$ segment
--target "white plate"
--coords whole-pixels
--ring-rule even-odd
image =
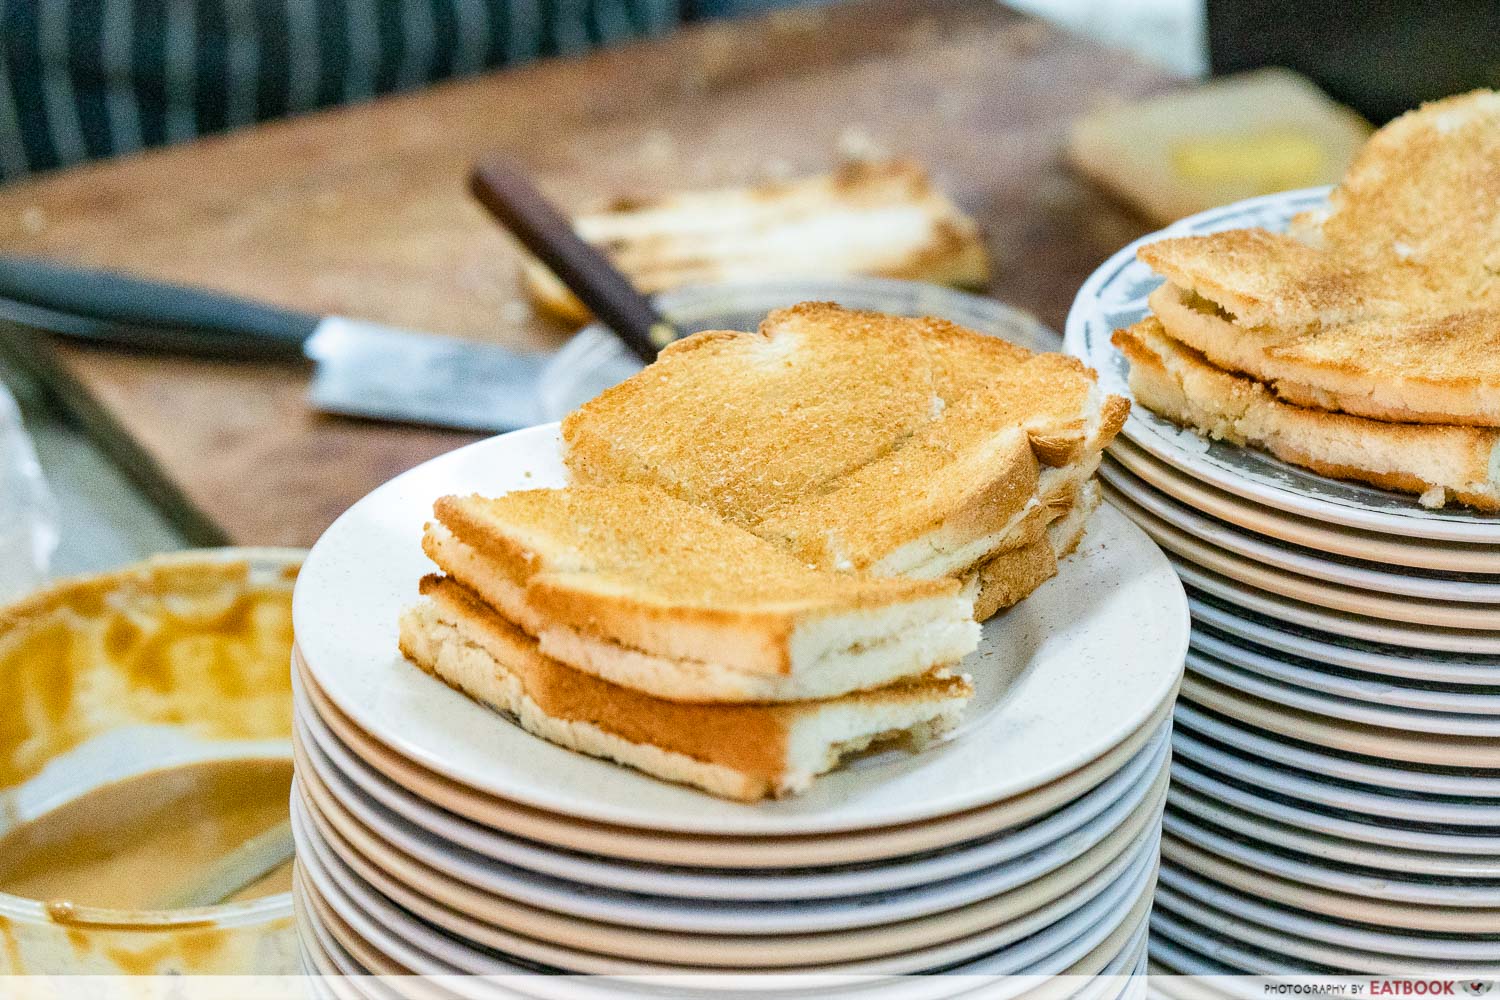
[[[1492,716],[1435,712],[1392,706],[1388,707],[1344,698],[1261,675],[1217,659],[1196,648],[1188,654],[1187,663],[1190,672],[1209,678],[1225,686],[1272,703],[1349,721],[1388,729],[1412,732],[1500,739],[1500,720]],[[1500,758],[1496,758],[1489,766],[1500,766]],[[1476,758],[1475,766],[1486,766]]]
[[[347,866],[361,881],[420,917],[460,936],[509,952],[530,938],[617,957],[708,966],[757,967],[812,963],[825,970],[836,957],[842,969],[912,950],[911,969],[924,967],[934,955],[977,954],[1011,943],[1074,912],[1117,885],[1128,871],[1147,874],[1153,858],[1128,849],[1102,870],[1063,895],[991,929],[987,924],[972,933],[959,933],[974,922],[944,918],[868,928],[859,932],[764,938],[724,938],[695,934],[655,933],[555,918],[549,925],[532,921],[512,907],[501,910],[487,897],[449,893],[452,884],[440,878],[414,882],[383,863],[355,849],[313,808],[301,812],[311,822],[304,827],[314,850],[327,849],[340,866]],[[1156,836],[1153,828],[1141,832],[1148,839]]]
[[[621,920],[646,926],[662,926],[637,913],[642,896],[684,901],[698,898],[712,904],[758,902],[831,898],[928,886],[1011,861],[1097,823],[1113,806],[1143,794],[1166,763],[1171,747],[1166,731],[1099,788],[1038,822],[982,840],[918,857],[831,870],[787,871],[767,870],[719,874],[619,862],[559,851],[496,832],[423,804],[349,754],[305,712],[298,719],[312,734],[311,764],[332,794],[362,822],[394,847],[423,862],[444,868],[462,881],[526,902],[600,920]],[[691,911],[692,928],[709,913],[702,909]]]
[[[977,694],[963,731],[924,754],[888,753],[826,777],[796,799],[751,805],[717,799],[540,741],[408,664],[395,647],[396,619],[415,598],[416,581],[432,568],[418,547],[421,529],[439,495],[477,491],[490,494],[564,483],[555,424],[482,441],[426,463],[379,488],[340,517],[313,548],[298,579],[293,605],[299,648],[313,676],[332,702],[368,733],[405,757],[478,790],[543,810],[620,826],[724,835],[791,835],[861,829],[918,821],[991,803],[1033,789],[1094,759],[1141,725],[1177,682],[1187,638],[1186,601],[1158,549],[1121,515],[1105,507],[1095,516],[1080,552],[1025,602],[986,623],[982,649],[963,664],[976,678]]]
[[[1500,857],[1500,838],[1486,832],[1461,834],[1440,829],[1395,825],[1385,818],[1356,813],[1333,807],[1333,812],[1321,812],[1321,804],[1267,797],[1256,792],[1221,780],[1216,776],[1194,766],[1184,754],[1174,760],[1172,775],[1173,785],[1193,790],[1215,800],[1231,804],[1248,812],[1304,829],[1384,847],[1489,859]]]
[[[1379,952],[1433,962],[1475,962],[1494,961],[1497,953],[1495,941],[1476,938],[1405,935],[1393,931],[1338,922],[1304,911],[1278,905],[1200,877],[1173,864],[1163,864],[1159,876],[1159,894],[1171,891],[1178,897],[1197,901],[1239,920],[1277,929],[1287,934],[1354,950]]]
[[[1175,721],[1193,737],[1205,736],[1233,750],[1242,756],[1290,766],[1314,774],[1370,786],[1382,790],[1397,789],[1426,796],[1436,795],[1500,800],[1500,777],[1486,777],[1482,774],[1443,771],[1427,768],[1407,767],[1339,753],[1330,749],[1296,743],[1287,738],[1205,712],[1188,702],[1178,702]]]
[[[1237,942],[1213,935],[1179,919],[1163,907],[1153,912],[1151,923],[1153,942],[1170,942],[1243,973],[1265,976],[1317,975],[1328,970],[1318,964],[1284,955],[1242,945]],[[1189,974],[1203,974],[1201,968],[1189,968]]]
[[[1500,606],[1387,595],[1312,578],[1249,560],[1205,543],[1141,512],[1137,509],[1133,519],[1179,562],[1233,581],[1242,586],[1325,609],[1393,623],[1494,633],[1500,629]]]
[[[1154,969],[1152,974],[1173,977],[1231,977],[1241,975],[1242,971],[1207,958],[1180,946],[1175,941],[1156,932],[1154,920],[1150,946],[1150,954]],[[1190,988],[1186,993],[1170,995],[1174,998],[1200,997],[1201,993]],[[1216,992],[1213,996],[1224,995]]]
[[[421,887],[442,879],[470,905],[479,897],[497,897],[498,907],[521,904],[592,921],[692,934],[769,936],[820,933],[912,920],[971,904],[1013,889],[1067,864],[1109,836],[1138,810],[1149,811],[1166,787],[1166,772],[1159,768],[1153,778],[1129,790],[1086,826],[1001,864],[943,881],[855,896],[770,902],[682,900],[658,894],[641,895],[613,892],[498,865],[492,860],[405,827],[393,814],[344,785],[304,742],[301,763],[311,768],[302,785],[330,823],[360,851],[407,882]]]
[[[370,896],[368,887],[362,887],[360,899],[368,905],[373,903],[381,916],[398,918],[379,923],[373,922],[369,914],[343,895],[337,886],[333,886],[338,902],[338,917],[325,910],[324,917],[337,937],[349,944],[359,943],[359,953],[366,955],[365,963],[370,969],[390,962],[386,956],[395,956],[410,966],[424,972],[455,973],[459,970],[452,961],[466,962],[477,954],[445,936],[431,952],[426,952],[400,935],[404,929],[409,931],[412,918],[394,909],[384,899]],[[733,984],[766,993],[787,989],[787,984],[804,983],[802,987],[794,989],[793,995],[805,995],[807,985],[817,985],[822,993],[832,996],[846,995],[837,988],[841,983],[851,985],[856,996],[863,997],[891,992],[882,988],[882,980],[867,977],[824,974],[792,976],[784,974],[775,978],[732,979]],[[1107,886],[1117,894],[1117,883],[1122,881],[1139,885],[1142,870],[1150,877],[1155,861],[1155,851],[1137,856],[1132,863],[1113,865]],[[618,995],[622,991],[635,992],[628,980],[617,978],[606,982],[582,979],[559,979],[544,981],[562,987],[576,986],[585,993],[607,997]],[[485,953],[482,960],[499,975],[525,974],[530,967],[525,963],[510,963],[493,953]],[[1082,908],[1082,902],[1091,901],[1100,893],[1095,887],[1085,900],[1074,899],[1075,893],[1067,900],[1059,900],[1052,913],[1074,913]],[[377,942],[380,952],[378,956],[357,936],[349,941],[349,930],[342,918],[357,926],[360,933]],[[916,980],[884,980],[896,987],[896,995],[906,998]],[[528,988],[527,993],[577,996],[579,990],[570,989],[535,991]],[[422,929],[421,941],[432,945],[431,931],[418,924]],[[1155,885],[1153,876],[1135,893],[1148,892]],[[954,972],[984,971],[976,966],[955,967]],[[330,885],[326,872],[316,872],[325,888]],[[319,848],[310,841],[305,849],[310,856]],[[1002,959],[1011,953],[1010,948],[998,953]],[[460,987],[468,986],[469,980],[455,984]],[[317,890],[313,889],[308,896],[318,896]],[[540,984],[528,978],[526,984]],[[703,981],[710,983],[718,982],[716,978]],[[650,987],[643,984],[642,988],[651,993]],[[944,996],[952,992],[939,990]]]
[[[1242,693],[1195,672],[1184,678],[1181,698],[1253,727],[1346,753],[1452,769],[1484,769],[1488,778],[1500,770],[1500,741],[1487,737],[1410,732],[1369,726],[1282,705]]]
[[[426,770],[371,739],[328,701],[305,671],[295,646],[293,650],[294,692],[301,692],[333,734],[365,763],[431,804],[484,826],[533,841],[594,856],[676,867],[713,868],[737,871],[748,869],[820,868],[910,856],[984,838],[1035,820],[1080,797],[1114,774],[1170,724],[1175,688],[1140,729],[1085,766],[1028,793],[961,813],[911,824],[844,832],[833,838],[823,834],[777,837],[721,837],[642,830],[592,823],[505,802]]]
[[[1255,503],[1191,478],[1152,457],[1123,438],[1115,438],[1101,467],[1118,487],[1132,496],[1144,492],[1171,499],[1217,519],[1269,538],[1293,543],[1311,550],[1377,563],[1465,575],[1500,574],[1500,549],[1457,542],[1447,542],[1371,532],[1299,516]]]
[[[991,953],[1004,947],[998,958],[981,958],[976,961],[1003,963],[1010,972],[1027,964],[1027,949],[1034,955],[1041,942],[1052,942],[1040,951],[1045,955],[1062,940],[1101,919],[1116,917],[1151,889],[1155,859],[1150,853],[1126,859],[1125,869],[1083,901],[1068,897],[1029,913],[1013,923],[969,938],[889,956],[881,951],[882,936],[874,937],[872,957],[861,963],[816,966],[819,974],[862,975],[912,972],[951,963],[956,956]],[[368,912],[372,906],[370,892],[379,891],[378,904],[391,900],[419,918],[483,949],[487,945],[502,950],[534,945],[468,911],[446,907],[400,883],[387,880],[371,883],[366,875],[383,876],[377,871],[345,868],[342,857],[324,851],[320,862],[339,886]],[[672,935],[664,943],[685,960],[695,945],[686,935]],[[482,970],[483,955],[464,961],[457,951],[450,957],[466,970]],[[601,938],[589,942],[613,958],[609,942]],[[763,961],[774,964],[770,950],[759,950],[746,946]],[[325,848],[313,832],[310,850],[316,855]],[[420,947],[425,933],[402,934]],[[892,950],[900,947],[899,939],[888,940]],[[730,952],[721,957],[731,961]]]
[[[1296,624],[1264,617],[1201,595],[1190,595],[1189,602],[1195,625],[1205,625],[1260,646],[1291,653],[1306,659],[1365,672],[1453,685],[1500,685],[1500,658],[1410,649],[1384,644],[1359,641],[1300,627]]]
[[[1378,847],[1360,841],[1326,835],[1264,818],[1198,793],[1180,782],[1174,785],[1169,796],[1169,806],[1183,816],[1220,827],[1236,838],[1249,838],[1259,845],[1267,845],[1323,860],[1392,873],[1397,877],[1429,877],[1462,880],[1500,881],[1500,857],[1446,854],[1405,850],[1382,845]]]
[[[1239,864],[1201,845],[1189,843],[1176,836],[1163,835],[1163,858],[1182,868],[1266,900],[1333,918],[1406,931],[1427,931],[1445,935],[1493,934],[1500,917],[1500,910],[1405,903],[1380,896],[1369,896],[1331,890],[1280,876],[1261,868]]]
[[[519,963],[505,956],[515,954],[559,968],[587,974],[645,975],[715,973],[717,968],[629,961],[522,937],[481,923],[460,913],[422,906],[427,921],[442,916],[450,934],[444,934],[396,906],[368,886],[303,827],[298,842],[308,847],[303,865],[313,886],[343,916],[353,911],[377,922],[385,931],[404,940],[414,953],[430,955],[443,964],[473,975],[510,975]],[[791,971],[818,971],[836,975],[875,975],[898,974],[951,965],[966,949],[969,957],[986,953],[984,934],[964,940],[866,962],[803,968]],[[1136,898],[1154,883],[1154,833],[1122,854],[1125,864],[1111,882],[1130,872],[1134,879]],[[1086,927],[1102,917],[1085,905],[1078,910],[1088,917],[1080,922]],[[402,900],[408,907],[424,905],[416,896]],[[1063,941],[1071,940],[1083,928],[1075,926]],[[1109,900],[1118,911],[1121,904],[1110,896]],[[997,928],[995,933],[1004,938],[1004,928]],[[475,947],[482,939],[488,947]],[[1127,897],[1125,909],[1135,900]],[[492,949],[504,947],[504,954]],[[1148,877],[1141,879],[1142,868]]]
[[[1500,921],[1500,885],[1472,881],[1456,882],[1390,872],[1368,873],[1344,867],[1332,860],[1288,856],[1243,839],[1215,831],[1181,811],[1169,810],[1163,822],[1164,832],[1232,862],[1293,881],[1337,892],[1420,906],[1439,908],[1468,908],[1488,910]]]
[[[1270,655],[1231,641],[1200,627],[1193,632],[1192,648],[1227,663],[1280,682],[1357,701],[1436,713],[1450,713],[1467,716],[1500,716],[1500,694],[1469,687],[1439,686],[1430,682],[1413,684],[1381,676],[1349,671],[1302,659],[1291,654]]]
[[[1353,972],[1452,978],[1488,977],[1500,974],[1500,962],[1480,962],[1460,963],[1427,959],[1404,959],[1386,952],[1375,952],[1338,946],[1289,934],[1283,930],[1244,920],[1240,915],[1231,915],[1168,888],[1159,888],[1155,903],[1155,911],[1190,921],[1209,932],[1207,936],[1292,957],[1296,960]]]
[[[1178,557],[1172,557],[1172,565],[1187,586],[1262,615],[1351,639],[1395,645],[1410,650],[1426,650],[1491,655],[1500,654],[1500,631],[1421,626],[1338,611],[1286,598],[1204,569]]]
[[[1450,581],[1424,577],[1412,577],[1306,556],[1285,544],[1278,545],[1250,541],[1232,529],[1210,530],[1211,540],[1204,539],[1147,511],[1126,495],[1106,484],[1104,495],[1168,551],[1207,569],[1250,585],[1318,605],[1373,617],[1459,628],[1495,628],[1500,621],[1500,588],[1483,583],[1482,600],[1452,599]]]
[[[1404,572],[1391,571],[1384,563],[1329,555],[1280,539],[1269,539],[1202,514],[1148,486],[1114,462],[1104,462],[1098,471],[1105,485],[1104,495],[1150,533],[1156,528],[1182,533],[1216,550],[1222,550],[1263,565],[1342,586],[1426,600],[1500,605],[1500,580],[1486,576],[1409,568]]]
[[[1401,793],[1385,794],[1373,788],[1346,784],[1296,772],[1284,766],[1273,766],[1212,747],[1183,729],[1174,733],[1175,760],[1189,762],[1199,771],[1231,779],[1268,792],[1301,800],[1326,808],[1334,808],[1378,818],[1444,826],[1500,827],[1500,802],[1480,799],[1442,799]]]
[[[844,968],[894,952],[927,951],[950,942],[983,939],[998,947],[998,929],[1022,922],[1035,929],[1071,910],[1115,880],[1134,861],[1144,843],[1156,835],[1160,799],[1072,867],[969,907],[894,924],[810,934],[763,937],[664,932],[579,920],[572,916],[540,911],[469,890],[432,870],[414,875],[409,865],[393,863],[393,853],[327,808],[327,804],[309,796],[304,814],[311,819],[310,836],[384,895],[433,922],[498,949],[546,962],[552,959],[529,948],[534,941],[546,942],[568,948],[646,962],[711,967],[816,966]],[[1071,903],[1057,903],[1065,895]],[[574,960],[567,967],[582,968]]]
[[[1122,434],[1155,457],[1205,482],[1266,505],[1317,519],[1392,534],[1485,544],[1500,544],[1500,519],[1460,507],[1433,510],[1422,507],[1416,497],[1320,476],[1258,450],[1215,441],[1180,428],[1138,404],[1133,406]],[[1115,254],[1087,279],[1076,297],[1066,323],[1065,348],[1098,371],[1100,388],[1129,397],[1127,362],[1109,341],[1114,330],[1133,324],[1148,314],[1147,297],[1162,280],[1135,257],[1139,247],[1166,238],[1250,227],[1284,230],[1295,213],[1324,206],[1328,188],[1318,188],[1267,195],[1200,213],[1140,239]]]

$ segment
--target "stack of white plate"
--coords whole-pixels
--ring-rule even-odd
[[[554,425],[493,439],[430,462],[375,491],[333,525],[306,561],[295,596],[298,896],[306,962],[329,973],[520,975],[540,971],[639,976],[762,973],[875,976],[944,971],[986,976],[1130,973],[1142,969],[1170,754],[1171,709],[1187,644],[1188,616],[1182,588],[1157,547],[1114,510],[1101,509],[1080,552],[1032,598],[986,625],[983,648],[965,663],[978,693],[955,737],[920,754],[888,751],[823,778],[798,799],[752,805],[724,801],[543,742],[415,669],[395,649],[395,620],[429,570],[417,543],[434,498],[451,492],[495,493],[563,482]]]
[[[1500,976],[1500,518],[1459,508],[1425,509],[1412,497],[1317,476],[1264,454],[1186,433],[1137,405],[1101,473],[1109,499],[1165,548],[1187,586],[1195,625],[1174,740],[1176,753],[1151,951],[1162,970],[1189,973],[1445,973],[1459,978]],[[1143,316],[1155,278],[1134,259],[1134,245],[1106,264],[1084,287],[1068,323],[1068,347],[1097,369],[1109,390],[1127,394],[1125,362],[1109,343],[1110,332]],[[1292,213],[1321,203],[1324,192],[1299,192],[1249,202],[1181,222],[1168,235],[1252,225],[1281,228]]]

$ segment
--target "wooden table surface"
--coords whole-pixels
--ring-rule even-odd
[[[990,292],[1059,328],[1074,292],[1093,267],[1147,227],[1066,169],[1060,151],[1070,120],[1093,106],[1163,89],[1170,84],[1161,72],[983,0],[874,0],[697,26],[668,38],[495,74],[0,188],[0,245],[6,252],[36,254],[225,290],[309,311],[359,316],[414,328],[530,347],[556,346],[567,333],[532,318],[517,285],[517,249],[468,198],[465,185],[469,165],[488,150],[519,157],[563,206],[581,206],[605,197],[827,170],[848,150],[914,154],[985,227],[996,265]],[[314,413],[304,403],[306,370],[295,366],[166,358],[48,341],[19,344],[27,359],[197,543],[308,545],[350,503],[398,472],[472,439],[463,434],[343,419]]]

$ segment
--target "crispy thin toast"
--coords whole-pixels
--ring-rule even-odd
[[[424,549],[444,570],[480,594],[509,619],[540,640],[546,652],[588,672],[667,698],[690,701],[786,700],[835,695],[876,686],[961,659],[977,646],[978,630],[955,581],[872,579],[812,569],[769,542],[700,509],[642,487],[617,485],[514,492],[498,499],[445,497],[434,505],[438,521],[424,534]]]
[[[504,619],[473,593],[449,578],[429,577],[422,581],[423,600],[400,619],[400,648],[412,662],[475,700],[514,717],[529,732],[569,749],[621,763],[663,779],[693,785],[720,796],[747,801],[795,793],[847,756],[875,743],[906,742],[919,746],[953,728],[973,689],[966,680],[940,671],[890,684],[877,690],[830,699],[779,705],[700,705],[665,701],[579,671],[543,654],[534,640]]]
[[[1025,517],[1049,492],[1083,475],[1122,425],[1129,404],[1098,391],[1093,373],[1072,357],[1039,353],[938,320],[905,318],[847,310],[829,303],[808,303],[771,314],[756,333],[698,335],[671,347],[655,365],[571,414],[563,426],[567,465],[575,482],[641,482],[718,513],[822,568],[927,576],[960,575],[991,552],[1013,545],[1018,533],[1043,528]]]
[[[1500,426],[1500,94],[1482,91],[1426,105],[1381,129],[1362,150],[1324,212],[1303,214],[1286,236],[1253,229],[1162,240],[1142,248],[1138,257],[1171,282],[1152,302],[1171,335],[1203,353],[1217,365],[1261,379],[1287,402],[1391,421]]]
[[[1281,401],[1261,383],[1217,369],[1199,353],[1171,339],[1158,319],[1150,317],[1125,330],[1116,331],[1113,341],[1130,362],[1130,388],[1147,409],[1215,438],[1265,448],[1281,459],[1325,475],[1367,482],[1382,488],[1420,494],[1422,504],[1437,507],[1451,498],[1483,510],[1500,510],[1500,430],[1429,424],[1398,424],[1304,408]]]
[[[1208,301],[1169,283],[1155,290],[1148,301],[1170,336],[1205,355],[1217,367],[1249,375],[1267,384],[1280,398],[1298,405],[1390,421],[1500,426],[1500,310],[1471,310],[1364,321],[1287,332],[1271,328],[1247,328],[1230,321]]]
[[[1371,269],[1411,271],[1442,297],[1467,306],[1500,305],[1500,93],[1484,89],[1427,104],[1390,122],[1367,142],[1332,195],[1328,211],[1307,213],[1294,221],[1294,232],[1304,241],[1365,262]]]

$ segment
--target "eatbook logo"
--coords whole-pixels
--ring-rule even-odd
[[[1495,985],[1493,981],[1477,980],[1470,980],[1468,981],[1460,981],[1459,986],[1465,994],[1476,997],[1480,997],[1489,994],[1493,991]]]

